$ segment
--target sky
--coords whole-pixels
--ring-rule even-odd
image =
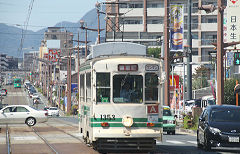
[[[34,1],[28,25],[28,30],[31,30],[36,31],[46,27],[50,27],[55,25],[57,23],[63,21],[76,22],[80,20],[87,12],[94,8],[97,1],[97,0],[34,0]],[[18,26],[20,29],[21,27],[19,26],[23,25],[27,18],[29,7],[31,0],[0,0],[0,23],[4,23],[11,26]],[[98,3],[99,2],[103,2],[103,0],[98,0]]]

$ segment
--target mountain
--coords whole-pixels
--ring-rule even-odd
[[[0,53],[4,53],[10,56],[18,57],[22,57],[22,54],[20,50],[20,45],[22,33],[22,29],[17,27],[11,26],[5,25],[7,24],[1,24],[0,22]],[[66,21],[60,22],[53,26],[58,27],[66,27],[66,31],[73,32],[74,36],[74,40],[77,40],[77,34],[80,28],[80,20],[84,20],[87,24],[87,28],[97,29],[98,25],[97,20],[97,16],[96,9],[94,8],[85,14],[81,19],[75,23]],[[44,36],[44,32],[48,29],[44,28],[36,32],[29,30],[25,31],[25,36],[23,46],[23,50],[24,52],[35,51],[39,50],[39,48]],[[88,40],[92,42],[90,43],[95,43],[97,36],[97,32],[92,32],[88,31]],[[105,24],[104,15],[100,15],[100,28],[103,29],[105,28]],[[81,30],[80,31],[80,40],[83,41],[85,40],[85,31]],[[101,31],[101,37],[105,37],[105,31]]]

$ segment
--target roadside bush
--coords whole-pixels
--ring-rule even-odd
[[[183,125],[184,129],[188,129],[197,130],[198,126],[198,121],[199,117],[197,116],[196,115],[193,119],[193,116],[190,114],[186,115],[184,118],[184,122],[183,120],[184,126]]]

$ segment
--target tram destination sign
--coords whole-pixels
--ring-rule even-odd
[[[159,66],[155,64],[149,64],[145,66],[145,70],[148,71],[158,71],[159,70]]]

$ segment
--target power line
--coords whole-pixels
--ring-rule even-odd
[[[22,31],[21,41],[19,51],[20,49],[20,54],[22,54],[22,50],[25,36],[25,34],[27,30],[28,25],[31,13],[34,1],[35,0],[31,0],[30,4],[29,5],[27,17],[24,23]]]

